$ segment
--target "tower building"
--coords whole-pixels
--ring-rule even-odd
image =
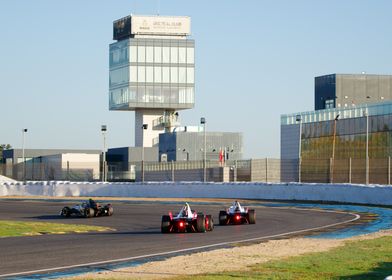
[[[165,132],[172,132],[175,127],[179,126],[178,111],[194,108],[195,44],[194,40],[187,38],[190,34],[190,17],[160,16],[140,16],[130,15],[113,22],[113,38],[116,42],[110,44],[109,57],[109,110],[128,111],[135,111],[135,147],[156,147],[159,142],[159,134]]]

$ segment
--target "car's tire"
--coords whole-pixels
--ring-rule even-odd
[[[219,214],[219,225],[226,225],[227,221],[227,212],[225,211],[220,211]]]
[[[206,231],[205,222],[205,216],[202,214],[198,214],[196,221],[196,230],[199,232],[204,232]]]
[[[95,212],[93,208],[85,208],[84,212],[84,216],[87,218],[90,218],[95,216]]]
[[[114,211],[112,206],[110,205],[109,207],[108,205],[107,212],[108,210],[107,214],[108,216],[112,216]]]
[[[208,231],[212,231],[214,228],[214,223],[212,215],[206,215],[206,220],[205,218],[206,222],[205,220],[206,224],[206,230]]]
[[[66,217],[70,217],[71,215],[71,209],[68,207],[64,207],[61,212],[61,215]]]
[[[170,232],[171,220],[170,216],[168,215],[164,215],[162,216],[161,229],[161,233],[168,233]]]
[[[250,210],[248,212],[248,218],[249,224],[255,224],[256,222],[256,214],[254,209]]]

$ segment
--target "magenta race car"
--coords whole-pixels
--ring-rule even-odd
[[[162,215],[161,230],[162,233],[172,233],[195,232],[204,232],[213,230],[214,226],[212,215],[205,215],[202,213],[198,213],[190,208],[189,204],[185,203],[180,212],[173,216],[171,212],[167,215]]]
[[[228,208],[226,210],[220,211],[219,216],[219,225],[238,224],[255,224],[256,220],[256,214],[254,209],[250,209],[246,207],[242,207],[238,201],[234,201],[232,205]]]

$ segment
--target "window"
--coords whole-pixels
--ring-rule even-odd
[[[185,103],[194,103],[194,91],[193,87],[188,87],[187,90],[186,98]]]
[[[160,87],[154,87],[154,102],[157,103],[162,103],[163,101],[162,92]]]
[[[145,102],[149,102],[150,103],[154,102],[154,88],[149,86],[146,87],[145,96]]]
[[[194,64],[194,48],[187,48],[187,63],[190,64]]]
[[[145,62],[145,46],[138,46],[138,62]]]
[[[130,82],[137,82],[137,67],[135,66],[131,66],[130,69]]]
[[[119,69],[118,69],[110,71],[110,85],[114,85],[124,83],[129,81],[129,77],[128,68],[121,68]]]
[[[178,48],[176,47],[172,47],[171,50],[171,63],[178,63]]]
[[[130,46],[130,62],[137,62],[137,47],[135,46]]]
[[[325,109],[334,108],[334,100],[332,99],[329,99],[325,100]]]
[[[163,73],[162,77],[163,75],[162,82],[165,83],[169,83],[170,81],[170,68],[168,67],[162,67],[162,75]]]
[[[179,67],[179,81],[177,82],[182,83],[186,83],[186,68],[184,67]]]
[[[162,58],[163,56],[162,62],[165,63],[169,63],[170,61],[170,48],[168,47],[163,47],[162,50]]]
[[[145,100],[145,87],[143,86],[139,86],[138,88],[137,97],[137,101],[140,102],[144,102]]]
[[[187,68],[187,83],[194,83],[194,68],[189,68],[191,67]]]
[[[186,103],[186,88],[184,87],[180,87],[179,90],[179,103]]]
[[[129,100],[130,102],[134,102],[136,101],[137,91],[137,87],[133,86],[130,87],[129,96]]]
[[[162,80],[162,68],[163,67],[158,66],[154,67],[154,82],[156,83],[160,83]]]
[[[163,99],[162,103],[169,103],[170,101],[170,87],[162,87],[162,99]]]
[[[145,82],[145,67],[143,66],[139,66],[138,69],[138,82],[143,83]]]
[[[154,81],[153,78],[154,80],[153,75],[154,73],[153,72],[154,70],[152,66],[148,66],[147,68],[146,66],[146,81],[147,83],[151,83]]]
[[[171,83],[178,83],[178,67],[171,67]]]
[[[162,48],[160,47],[155,46],[154,49],[154,61],[157,63],[161,63],[162,61]]]
[[[120,60],[120,50],[118,49],[116,49],[112,51],[112,63],[114,64],[118,64]]]
[[[152,46],[147,46],[146,49],[146,62],[149,63],[153,63],[154,61],[154,56],[153,58],[154,53],[153,52],[154,50]]]
[[[177,62],[182,63],[186,63],[186,49],[184,47],[180,47],[179,50],[179,61]]]

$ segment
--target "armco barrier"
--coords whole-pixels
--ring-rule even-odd
[[[201,198],[226,198],[249,199],[288,200],[313,201],[324,201],[340,203],[351,203],[381,205],[392,205],[392,186],[380,185],[325,184],[275,183],[271,184],[265,183],[216,183],[184,182],[170,183],[172,182],[150,183],[81,183],[53,181],[49,182],[30,182],[26,184],[10,182],[0,184],[0,196],[44,196],[57,197],[70,196],[133,197],[166,198],[170,197],[177,198],[186,197]]]

